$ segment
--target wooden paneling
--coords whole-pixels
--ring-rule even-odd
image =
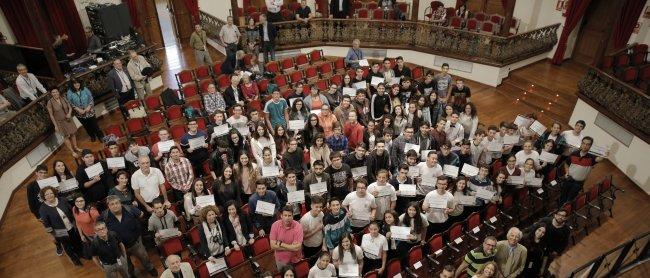
[[[184,2],[184,0],[170,0],[173,7],[175,22],[178,35],[181,41],[188,41],[190,36],[193,31],[193,21],[191,15]]]
[[[626,1],[592,0],[585,14],[572,57],[579,62],[592,65],[605,53],[614,24],[622,6],[620,5]]]
[[[157,12],[156,7],[155,0],[144,0],[142,1],[138,1],[138,11],[140,16],[141,26],[144,26],[146,28],[140,28],[143,36],[148,45],[152,44],[156,44],[163,47],[163,39]]]

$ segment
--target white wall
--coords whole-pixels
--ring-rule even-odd
[[[225,21],[230,14],[231,4],[229,0],[199,0],[198,2],[200,11],[202,11]],[[242,5],[240,2],[238,5]]]
[[[600,146],[610,146],[610,156],[609,160],[614,164],[636,184],[647,193],[650,194],[650,172],[647,167],[650,165],[649,145],[635,135],[629,147],[625,146],[594,123],[595,119],[599,112],[584,101],[578,99],[569,123],[572,127],[577,120],[584,120],[587,125],[583,132],[587,135],[594,138],[594,144]]]
[[[87,14],[85,10],[85,7],[91,4],[96,3],[100,4],[107,3],[118,4],[122,2],[121,0],[75,0],[75,4],[79,14],[82,23],[84,27],[90,25],[89,20]]]

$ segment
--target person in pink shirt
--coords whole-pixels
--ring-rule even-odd
[[[281,214],[281,219],[272,224],[270,235],[271,248],[275,251],[276,264],[278,269],[282,269],[283,266],[295,263],[302,259],[302,253],[303,231],[302,227],[299,222],[293,220],[293,207],[289,205],[283,208]]]
[[[348,114],[348,120],[345,124],[343,130],[344,128],[344,133],[347,137],[349,141],[348,146],[350,151],[354,151],[359,143],[363,142],[364,128],[358,121],[357,115],[356,111],[350,111]]]

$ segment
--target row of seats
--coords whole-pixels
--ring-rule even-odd
[[[647,93],[650,88],[650,65],[647,60],[648,52],[648,44],[637,44],[620,51],[617,54],[604,56],[600,65],[600,69],[606,72],[611,73],[617,78],[624,82],[629,83],[630,85],[638,87]]]

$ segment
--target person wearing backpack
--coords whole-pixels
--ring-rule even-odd
[[[126,249],[126,258],[128,265],[129,274],[133,276],[134,272],[134,267],[130,258],[131,255],[136,256],[152,277],[157,277],[158,273],[152,263],[142,242],[141,233],[142,231],[139,220],[144,214],[138,209],[134,207],[121,204],[119,197],[112,195],[107,197],[106,201],[109,209],[102,213],[100,220],[106,223],[107,230],[114,232],[119,240],[123,243]]]

